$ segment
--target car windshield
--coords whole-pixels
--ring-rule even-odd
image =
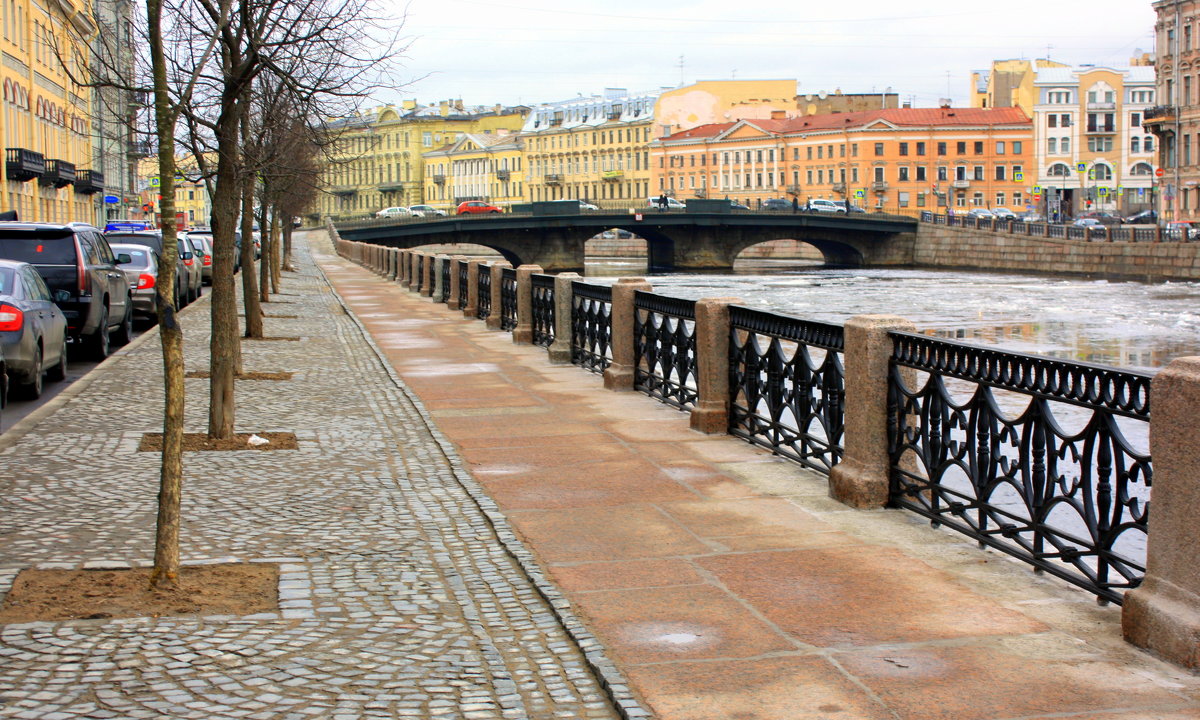
[[[144,246],[116,245],[112,247],[114,254],[127,254],[131,258],[131,262],[123,265],[123,267],[133,269],[141,269],[150,267],[150,249]]]
[[[77,262],[73,234],[70,230],[39,230],[32,231],[0,231],[0,257],[41,265],[73,265]]]
[[[105,236],[109,243],[132,244],[141,245],[150,248],[156,252],[161,252],[162,241],[161,236],[150,234],[124,233],[106,233]]]

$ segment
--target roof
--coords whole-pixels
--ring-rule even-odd
[[[713,138],[728,132],[736,125],[757,127],[770,134],[795,134],[813,131],[866,127],[878,121],[897,127],[930,127],[1000,125],[1030,124],[1030,120],[1019,107],[1005,108],[900,108],[807,116],[778,120],[744,120],[737,123],[710,124],[679,132],[662,139],[666,142],[689,139]]]
[[[1153,83],[1156,79],[1156,68],[1151,66],[1114,67],[1097,66],[1076,66],[1072,67],[1058,67],[1042,68],[1037,71],[1036,84],[1074,85],[1078,83],[1079,75],[1094,71],[1108,71],[1122,74],[1127,78],[1127,82],[1136,83]]]

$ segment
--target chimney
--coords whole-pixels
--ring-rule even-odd
[[[949,98],[940,98],[939,101],[939,107],[943,109],[947,109],[951,107],[953,101]]]

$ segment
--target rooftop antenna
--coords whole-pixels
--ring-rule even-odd
[[[1051,44],[1047,44],[1046,49],[1046,59],[1049,61],[1051,58],[1051,50],[1053,49],[1053,45]]]
[[[678,64],[680,71],[680,86],[684,86],[684,76],[685,60],[684,55],[680,55]]]

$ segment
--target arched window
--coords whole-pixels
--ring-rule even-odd
[[[1048,175],[1052,177],[1069,177],[1071,172],[1070,167],[1063,163],[1055,163],[1048,169]]]
[[[1099,181],[1106,181],[1112,179],[1112,168],[1105,164],[1099,163],[1094,165],[1089,174],[1090,178]]]
[[[1143,152],[1153,152],[1153,137],[1144,137],[1143,140]]]
[[[1130,174],[1133,176],[1150,176],[1153,172],[1151,165],[1143,162],[1135,164],[1131,169]]]
[[[1131,142],[1130,149],[1131,153],[1141,153],[1141,143],[1139,137],[1136,136],[1131,138]]]

